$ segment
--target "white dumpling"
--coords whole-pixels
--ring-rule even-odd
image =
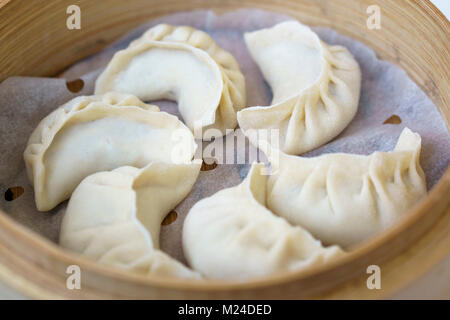
[[[360,94],[361,76],[359,65],[346,48],[339,46],[328,46],[309,28],[296,21],[287,21],[268,29],[264,29],[245,34],[245,40],[251,55],[260,68],[273,93],[272,105],[267,107],[257,106],[244,109],[238,113],[239,126],[255,146],[260,146],[261,141],[267,142],[289,154],[301,154],[316,148],[337,136],[349,123],[356,113]],[[271,135],[260,131],[270,131],[274,129],[279,130],[279,138],[275,142]],[[260,130],[259,137],[256,130]]]
[[[206,32],[187,26],[176,26],[165,24],[159,24],[149,29],[139,38],[133,41],[130,46],[136,45],[141,42],[150,40],[157,41],[182,42],[207,52],[210,56],[218,65],[223,75],[224,85],[221,102],[217,112],[221,113],[222,117],[236,119],[235,113],[244,107],[246,102],[246,94],[245,79],[236,60],[230,53],[218,46],[215,42]],[[233,128],[237,125],[235,124],[225,128]],[[226,120],[225,123],[221,123],[222,125],[226,124]],[[218,117],[220,121],[220,116],[216,116]]]
[[[42,120],[30,137],[24,155],[26,167],[29,179],[34,186],[35,200],[38,210],[43,211],[49,210],[68,198],[77,185],[87,176],[98,171],[109,170],[126,165],[142,167],[153,161],[185,163],[191,161],[196,148],[194,137],[188,128],[176,117],[160,111],[157,107],[143,104],[135,106],[139,102],[125,95],[106,95],[104,99],[97,97],[79,97],[58,108]],[[123,101],[125,105],[118,104],[113,105],[104,101],[119,103]]]
[[[196,138],[203,138],[208,139],[212,137],[225,134],[227,129],[233,129],[237,126],[236,112],[244,107],[246,99],[245,80],[234,57],[229,53],[218,46],[210,36],[204,32],[187,26],[173,26],[161,24],[150,29],[139,38],[131,43],[128,49],[117,52],[105,70],[96,81],[95,93],[102,93],[110,90],[131,93],[144,100],[168,99],[177,101],[180,112],[187,126],[193,131]],[[215,132],[204,133],[209,128],[219,129],[221,133]]]
[[[199,274],[189,269],[159,249],[159,237],[162,220],[190,191],[197,178],[201,164],[197,163],[176,165],[163,163],[152,163],[141,169],[127,166],[118,168],[112,171],[99,172],[89,176],[80,183],[71,196],[62,223],[60,235],[60,243],[63,247],[86,256],[96,261],[143,274],[189,278],[200,278]]]
[[[336,246],[325,248],[304,229],[297,226],[292,226],[282,218],[276,216],[265,207],[266,189],[266,177],[262,172],[265,168],[263,164],[254,164],[245,180],[238,186],[222,190],[210,197],[202,200],[195,204],[186,217],[183,228],[183,249],[190,266],[208,278],[244,280],[249,278],[263,276],[279,272],[304,268],[320,265],[337,256],[344,254],[342,250]]]
[[[285,218],[294,225],[299,225],[307,229],[317,238],[327,244],[337,244],[344,247],[356,244],[391,226],[397,219],[406,214],[411,207],[427,194],[425,176],[420,166],[419,160],[421,147],[421,139],[419,135],[405,128],[399,138],[395,149],[390,152],[376,152],[368,156],[342,153],[326,154],[318,157],[306,158],[279,153],[279,158],[271,163],[279,163],[268,180],[267,205],[270,210]]]

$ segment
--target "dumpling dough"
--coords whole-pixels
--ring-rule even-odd
[[[202,31],[186,26],[173,26],[161,24],[150,29],[139,38],[131,43],[127,49],[117,52],[105,70],[96,81],[96,93],[101,93],[112,90],[132,93],[144,100],[168,99],[177,101],[179,109],[187,126],[193,131],[196,138],[203,138],[207,139],[225,134],[227,129],[233,129],[237,126],[236,112],[244,107],[246,99],[245,80],[234,57],[229,53],[218,46],[209,35]],[[204,132],[211,128],[217,129],[221,132]]]
[[[223,117],[236,120],[235,113],[244,107],[246,102],[246,94],[245,79],[235,58],[228,52],[218,46],[210,36],[206,33],[188,26],[175,26],[164,24],[159,24],[148,30],[139,38],[132,42],[130,46],[150,40],[157,41],[182,42],[207,52],[210,56],[218,65],[223,75],[224,85],[221,102],[217,112],[221,113]],[[234,125],[226,128],[235,128],[236,122]]]
[[[200,168],[200,163],[179,165],[160,163],[152,163],[142,169],[126,166],[107,172],[99,172],[89,176],[82,181],[72,194],[65,214],[63,218],[60,236],[60,244],[66,248],[89,257],[99,262],[145,274],[186,278],[200,278],[199,274],[189,269],[163,252],[159,248],[159,238],[161,223],[167,213],[175,207],[190,191],[197,178]]]
[[[292,226],[283,219],[274,215],[265,207],[266,187],[266,177],[262,172],[265,168],[263,164],[254,164],[245,180],[238,186],[220,191],[210,197],[200,201],[192,207],[185,220],[183,230],[183,246],[185,255],[191,267],[209,278],[241,280],[268,275],[277,272],[299,269],[322,264],[334,257],[342,255],[343,251],[337,246],[325,248],[303,228]]]
[[[98,171],[109,170],[125,165],[142,167],[153,161],[186,163],[192,160],[196,147],[194,137],[188,128],[174,116],[158,111],[157,107],[144,104],[134,96],[109,94],[103,97],[79,97],[58,108],[41,121],[30,137],[24,155],[26,167],[29,179],[34,186],[35,200],[38,210],[47,211],[68,198],[77,185],[87,176]]]
[[[361,78],[359,65],[346,48],[339,46],[328,46],[309,28],[296,21],[287,21],[268,29],[264,29],[245,34],[245,40],[251,55],[261,69],[264,77],[272,89],[273,95],[271,106],[267,107],[256,106],[244,109],[238,113],[238,121],[241,128],[255,146],[261,146],[261,141],[266,142],[288,154],[301,154],[318,147],[338,135],[348,124],[356,113],[359,99]],[[279,138],[264,132],[279,129]]]
[[[277,161],[278,167],[268,180],[267,207],[293,224],[302,226],[326,244],[337,244],[344,247],[356,244],[389,227],[426,194],[425,176],[420,166],[419,159],[421,147],[421,137],[406,127],[401,134],[393,152],[376,152],[368,156],[349,154],[327,154],[312,158],[292,156],[280,153]]]
[[[136,106],[149,111],[153,111],[157,112],[160,111],[159,107],[155,105],[145,103],[135,96],[127,93],[120,93],[111,91],[104,94],[85,96],[80,96],[73,99],[68,102],[62,106],[66,111],[69,111],[76,108],[79,108],[92,102],[101,102],[117,106]]]

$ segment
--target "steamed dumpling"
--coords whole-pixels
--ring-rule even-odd
[[[244,107],[246,102],[246,94],[245,79],[235,58],[228,52],[218,46],[210,36],[206,33],[188,26],[174,26],[166,24],[159,24],[146,31],[142,36],[131,43],[130,46],[150,40],[157,41],[182,42],[207,52],[210,56],[218,65],[223,75],[224,87],[222,94],[222,99],[217,111],[221,113],[217,118],[231,118],[226,121],[222,121],[223,126],[226,122],[236,118],[235,113]],[[224,128],[233,128],[237,125],[235,123]],[[215,122],[217,127],[218,121]]]
[[[257,106],[244,109],[237,114],[240,127],[255,146],[261,146],[261,141],[266,142],[288,154],[301,154],[316,148],[337,136],[349,123],[356,113],[359,99],[361,78],[359,65],[346,48],[339,46],[329,46],[320,40],[312,30],[296,21],[287,21],[268,29],[264,29],[245,34],[245,40],[251,55],[260,68],[264,77],[272,89],[273,95],[271,106],[265,107]],[[279,130],[279,138],[260,131],[271,131],[272,129]]]
[[[142,167],[153,161],[186,163],[192,160],[196,147],[195,140],[188,128],[174,116],[158,111],[157,107],[144,104],[128,95],[107,95],[103,97],[82,97],[76,98],[52,112],[42,120],[30,137],[24,155],[28,176],[34,187],[37,208],[41,211],[49,210],[68,198],[77,185],[87,176],[98,171],[109,170],[125,165]]]
[[[332,258],[343,254],[342,250],[336,246],[325,248],[304,229],[300,227],[292,226],[282,218],[276,216],[265,207],[266,189],[266,177],[262,172],[265,168],[263,164],[254,164],[245,180],[238,186],[220,191],[210,197],[200,201],[192,207],[185,220],[183,230],[183,249],[190,266],[208,278],[244,280],[249,278],[263,276],[282,271],[293,270],[320,265]]]
[[[117,52],[105,70],[96,81],[95,93],[101,93],[109,91],[129,92],[144,100],[168,99],[177,101],[180,112],[187,126],[193,131],[196,138],[207,138],[225,134],[226,129],[233,129],[237,126],[236,112],[244,107],[246,98],[245,81],[237,63],[232,55],[218,46],[209,35],[202,31],[186,26],[173,26],[161,24],[150,29],[139,38],[131,43],[127,49]],[[221,132],[208,132],[204,137],[205,131],[210,128],[217,129]]]
[[[74,191],[69,201],[67,209],[63,218],[60,236],[60,244],[65,248],[87,256],[99,262],[115,266],[143,274],[187,278],[200,278],[199,274],[189,269],[176,260],[159,250],[159,237],[162,220],[190,191],[197,178],[200,168],[200,163],[180,164],[152,163],[142,169],[126,166],[107,172],[99,172],[85,178]]]
[[[349,154],[326,154],[318,157],[306,158],[279,153],[277,169],[269,179],[267,193],[267,205],[270,210],[285,218],[294,225],[299,225],[307,229],[317,238],[327,244],[337,244],[344,247],[358,243],[389,227],[426,194],[425,176],[420,166],[419,159],[421,147],[421,139],[419,135],[405,128],[400,136],[396,146],[392,152],[376,152],[368,156]]]

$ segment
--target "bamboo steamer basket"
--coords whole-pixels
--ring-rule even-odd
[[[131,29],[153,18],[179,11],[199,9],[212,9],[219,13],[245,7],[252,7],[288,14],[306,24],[330,27],[373,48],[380,58],[392,61],[404,69],[434,102],[449,128],[450,124],[449,62],[449,22],[429,1],[347,0],[148,0],[63,1],[17,0],[0,0],[0,81],[15,75],[38,76],[53,76],[84,57],[95,53]],[[408,215],[389,230],[358,246],[348,255],[325,266],[312,270],[285,273],[243,283],[210,281],[203,283],[197,283],[185,280],[168,280],[132,274],[103,265],[66,251],[17,223],[4,212],[0,212],[0,281],[30,298],[139,298],[168,299],[211,298],[388,298],[420,277],[450,254],[450,167],[424,200],[414,207]],[[81,7],[82,30],[67,30],[66,25],[66,7],[75,3]],[[373,264],[381,266],[382,290],[369,290],[366,285],[367,276],[366,267]],[[78,265],[81,269],[81,290],[69,290],[66,286],[66,270],[69,265]],[[375,3],[381,8],[381,30],[369,30],[366,25],[367,17],[366,8]]]

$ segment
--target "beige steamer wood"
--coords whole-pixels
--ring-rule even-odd
[[[226,283],[215,281],[199,283],[183,280],[167,280],[136,275],[98,264],[68,252],[17,223],[4,213],[0,212],[0,281],[30,297],[37,298],[303,298],[371,298],[388,297],[417,279],[450,253],[450,167],[421,203],[411,210],[410,214],[388,231],[358,246],[347,256],[321,268],[304,272],[286,273],[244,283]],[[450,94],[448,90],[450,61],[448,55],[449,21],[428,1],[376,1],[382,12],[382,29],[370,31],[366,26],[367,6],[374,4],[374,0],[200,0],[192,1],[170,0],[132,0],[128,1],[110,0],[99,2],[84,0],[74,2],[82,8],[82,30],[68,30],[65,26],[67,1],[0,0],[0,81],[12,75],[53,76],[80,59],[97,52],[129,30],[150,19],[175,12],[202,8],[213,9],[219,13],[244,7],[258,8],[289,14],[306,24],[326,26],[360,41],[373,48],[380,57],[394,62],[404,69],[435,103],[449,127],[450,123]],[[366,267],[370,264],[379,264],[383,271],[383,290],[370,290],[366,288]],[[78,264],[82,270],[82,290],[66,290],[66,267],[72,264]]]

